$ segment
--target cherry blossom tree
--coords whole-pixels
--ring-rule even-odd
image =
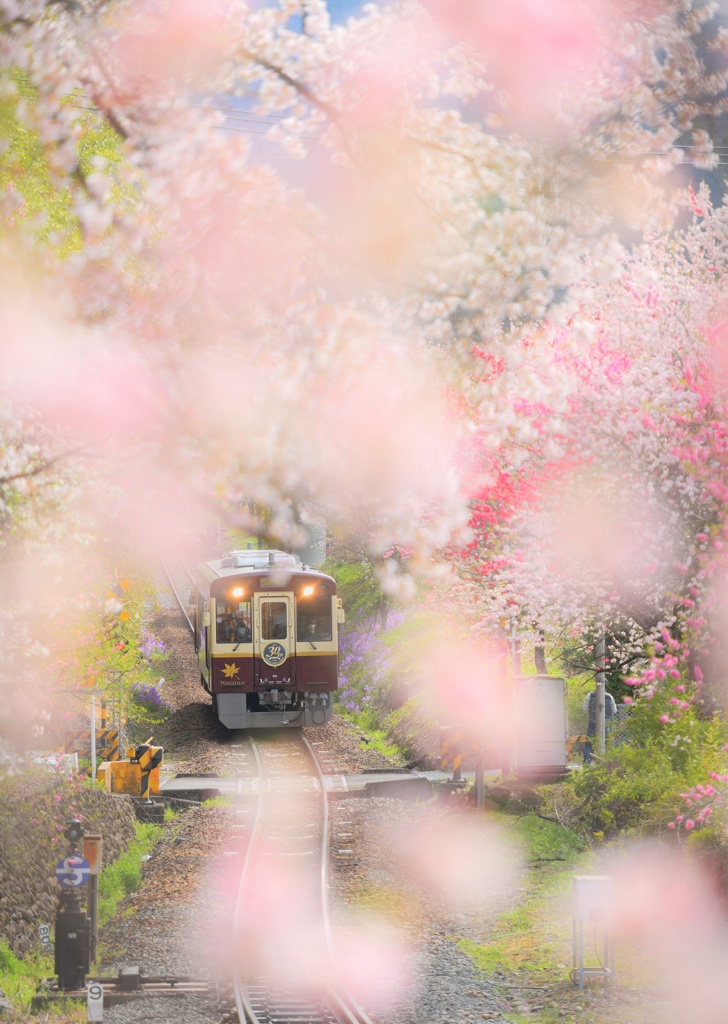
[[[525,633],[559,635],[564,631],[603,630],[629,619],[633,636],[623,655],[628,662],[646,654],[648,641],[656,641],[658,653],[670,637],[692,667],[711,649],[713,670],[717,669],[716,620],[724,601],[720,584],[726,514],[725,466],[724,295],[726,209],[713,209],[705,189],[697,197],[690,192],[692,221],[683,232],[651,238],[625,261],[621,279],[598,286],[567,325],[540,332],[539,347],[548,349],[570,392],[551,404],[514,401],[533,433],[529,444],[516,436],[510,459],[495,467],[495,485],[483,492],[473,514],[474,541],[462,554],[468,602],[480,590],[484,621],[512,618]],[[652,680],[666,677],[661,654],[650,671]],[[665,666],[677,679],[676,663]]]
[[[381,578],[390,592],[407,595],[448,546],[464,544],[474,496],[478,515],[513,522],[527,488],[553,483],[572,453],[579,401],[599,421],[598,403],[575,397],[589,361],[600,363],[588,308],[601,288],[624,304],[618,285],[626,252],[619,234],[668,224],[673,205],[664,178],[683,162],[716,163],[696,118],[721,107],[726,76],[701,59],[700,39],[723,45],[711,8],[684,2],[551,3],[546,21],[528,22],[529,5],[426,2],[367,8],[343,25],[332,23],[323,0],[262,5],[226,0],[210,4],[2,0],[0,7],[1,104],[11,143],[2,158],[2,392],[16,432],[4,431],[6,508],[40,516],[50,494],[54,502],[39,575],[56,559],[64,529],[80,539],[123,535],[142,555],[198,550],[211,516],[295,546],[305,541],[306,523],[323,518],[340,532],[365,530],[370,557],[390,565]],[[516,541],[501,531],[476,559],[510,559],[493,591],[538,620],[543,609],[512,570]],[[637,356],[620,378],[620,389],[641,389]],[[395,543],[408,549],[408,560],[384,559]],[[264,139],[237,130],[252,117]],[[35,161],[22,160],[23,144],[34,147]],[[568,611],[566,583],[557,598]]]

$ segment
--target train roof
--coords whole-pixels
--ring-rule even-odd
[[[250,549],[232,551],[221,558],[207,561],[198,566],[197,573],[210,581],[216,579],[248,572],[251,574],[271,572],[314,574],[328,579],[332,578],[317,568],[305,564],[295,555],[275,549]]]

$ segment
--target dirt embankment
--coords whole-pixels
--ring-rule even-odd
[[[87,830],[103,834],[103,863],[110,863],[124,851],[134,836],[134,814],[130,798],[111,795],[89,788],[79,780],[69,780],[51,771],[32,766],[20,774],[0,778],[0,801],[2,808],[0,819],[0,938],[5,939],[16,955],[23,956],[38,944],[38,925],[53,923],[60,889],[54,873],[55,864],[67,852],[67,844],[62,834],[67,820],[73,817],[81,818]]]

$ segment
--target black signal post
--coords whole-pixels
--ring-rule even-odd
[[[78,850],[83,849],[84,827],[78,819],[70,819],[63,834],[68,842],[68,853],[56,866],[56,875],[62,888],[55,920],[55,970],[60,991],[71,991],[83,988],[90,968],[90,920],[82,907],[80,891],[88,878],[88,864]]]

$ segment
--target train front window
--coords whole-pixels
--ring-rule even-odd
[[[263,640],[287,638],[287,602],[273,601],[263,601],[261,605],[261,636]]]
[[[304,587],[298,597],[297,604],[297,637],[298,641],[323,642],[332,641],[332,602],[329,588],[324,586],[312,588],[312,593],[307,593],[308,587]]]
[[[216,601],[216,639],[218,644],[229,644],[248,643],[252,642],[251,619],[251,599],[244,600],[231,595],[220,595]]]

